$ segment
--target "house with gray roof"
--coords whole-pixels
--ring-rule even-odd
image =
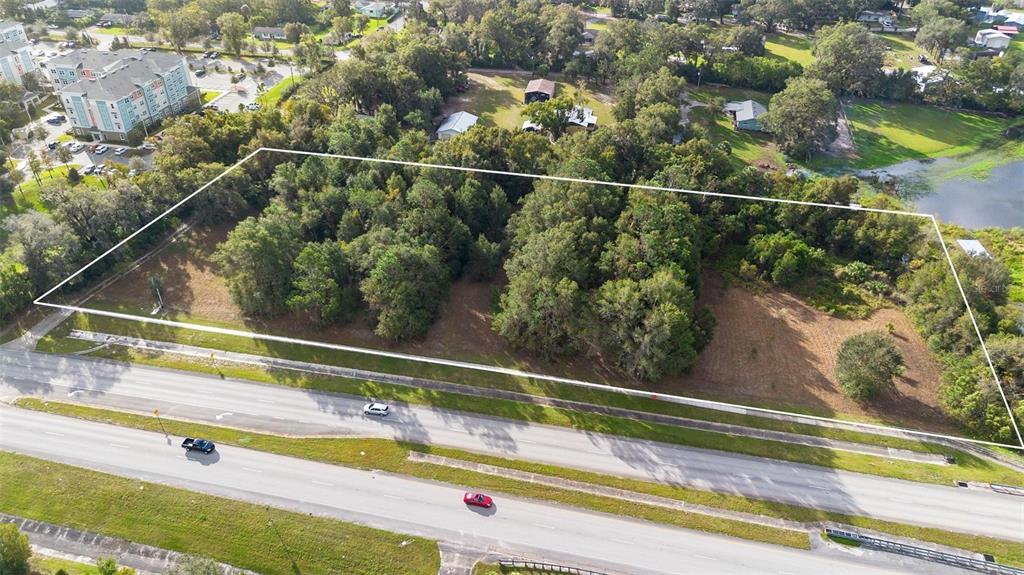
[[[459,111],[450,115],[437,130],[436,135],[437,139],[442,140],[446,140],[466,132],[477,123],[478,117],[470,113],[463,111]]]
[[[80,51],[58,59],[63,70],[70,69],[79,75],[79,79],[68,84],[54,85],[76,135],[97,140],[128,141],[142,136],[149,126],[163,119],[197,107],[200,103],[199,92],[192,83],[185,58],[171,53],[149,52],[113,52]]]
[[[732,118],[734,129],[740,130],[757,131],[764,131],[759,119],[767,112],[767,108],[758,102],[750,100],[728,102],[724,108],[725,112]]]
[[[283,40],[287,38],[283,27],[273,27],[257,26],[253,28],[253,36],[258,39],[263,40]]]

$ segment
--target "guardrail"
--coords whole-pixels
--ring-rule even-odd
[[[854,532],[830,528],[826,528],[825,533],[830,536],[841,538],[856,542],[865,547],[912,557],[992,575],[1024,575],[1024,570],[973,558],[877,538]]]
[[[584,569],[553,564],[531,561],[509,560],[499,560],[499,566],[503,568],[523,569],[540,572],[565,574],[572,575],[607,575],[607,574]]]
[[[990,488],[994,491],[1000,493],[1011,495],[1020,496],[1024,496],[1024,488],[999,484],[990,484]]]

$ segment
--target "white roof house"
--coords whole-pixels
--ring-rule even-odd
[[[944,82],[945,78],[944,76],[936,73],[937,67],[933,65],[923,65],[911,69],[911,72],[914,76],[914,78],[918,85],[918,89],[924,91],[928,85]]]
[[[592,109],[582,106],[578,106],[573,109],[568,118],[569,125],[591,130],[596,128],[598,119]]]
[[[984,29],[978,31],[975,37],[974,42],[978,45],[993,49],[999,50],[1007,48],[1011,40],[1010,36],[995,30],[989,29]]]
[[[964,251],[964,252],[973,257],[979,257],[991,259],[991,255],[990,254],[980,241],[972,239],[958,239],[957,243]]]
[[[447,118],[437,130],[436,135],[439,140],[446,140],[466,132],[477,123],[478,117],[470,113],[464,111],[460,111],[454,113]]]

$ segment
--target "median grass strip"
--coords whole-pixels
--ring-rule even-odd
[[[111,350],[102,350],[99,354],[106,357],[167,367],[218,374],[224,376],[373,398],[410,403],[589,431],[763,457],[908,480],[949,485],[956,480],[968,480],[1024,486],[1024,474],[963,452],[957,452],[957,464],[946,466],[891,459],[869,455],[746,437],[740,439],[732,435],[525,403],[516,401],[487,398],[339,377],[313,375],[283,370],[266,370],[243,366],[218,366],[191,358],[146,352],[118,347]],[[78,341],[60,337],[57,342]]]
[[[546,500],[611,514],[631,517],[674,526],[809,550],[809,541],[806,533],[702,514],[680,512],[676,510],[605,497],[437,465],[409,461],[408,455],[411,450],[434,452],[430,447],[380,439],[320,438],[299,438],[268,435],[230,428],[212,426],[96,408],[25,398],[16,401],[20,407],[174,435],[204,437],[218,443],[352,467],[378,470],[535,499]],[[455,454],[465,453],[454,449]]]
[[[295,513],[112,475],[0,451],[0,511],[110,535],[176,551],[199,554],[264,574],[333,573],[376,575],[383,573],[435,575],[439,568],[439,553],[435,542],[300,513]]]
[[[100,575],[97,566],[34,553],[29,562],[33,575],[56,575],[59,571],[63,571],[67,575]]]
[[[539,499],[547,499],[624,515],[635,515],[636,510],[644,507],[632,503],[575,493],[489,475],[408,461],[409,451],[415,451],[656,496],[719,509],[807,523],[827,521],[993,555],[1003,563],[1024,566],[1024,545],[1015,542],[826,511],[688,488],[626,478],[544,464],[474,453],[456,449],[397,442],[383,439],[317,438],[284,438],[234,429],[163,419],[167,432],[185,436],[202,435],[219,442],[350,466],[379,469],[430,479],[494,490]],[[153,417],[59,402],[46,402],[33,398],[22,398],[15,403],[20,407],[154,431],[161,431],[159,422]],[[748,523],[733,522],[711,524],[712,527],[733,527],[737,523],[743,526],[748,539],[768,535],[774,543],[780,533],[791,533]],[[666,509],[645,518],[658,521],[681,513]],[[597,499],[598,507],[591,507]]]
[[[86,314],[75,314],[40,342],[37,350],[58,353],[68,353],[90,348],[93,344],[65,337],[73,328],[188,345],[359,369],[511,391],[611,407],[740,425],[757,428],[922,452],[951,453],[951,448],[908,439],[766,418],[624,395],[617,392],[586,388],[533,379],[357,353],[329,350],[294,344],[286,344],[156,325]],[[211,371],[211,365],[194,367],[194,360],[166,355],[143,353],[116,348],[95,354],[101,356],[180,369]],[[247,378],[286,384],[295,377],[291,374],[281,373],[271,377],[255,373],[262,370],[242,369],[253,377]],[[177,320],[205,323],[190,317],[171,317]],[[235,367],[224,367],[220,371],[240,373]],[[114,307],[113,311],[132,312]]]

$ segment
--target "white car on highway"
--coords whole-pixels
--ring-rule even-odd
[[[363,408],[363,413],[367,415],[373,415],[382,417],[387,416],[390,412],[390,406],[386,404],[373,402],[375,403],[367,403]]]

